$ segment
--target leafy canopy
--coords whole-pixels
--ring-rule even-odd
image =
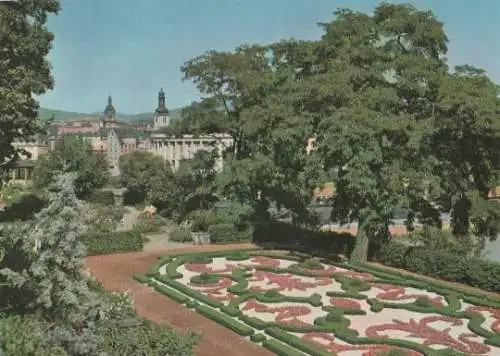
[[[76,174],[75,183],[74,181],[76,193],[79,198],[87,198],[96,189],[103,187],[107,182],[109,178],[109,173],[106,159],[102,153],[93,151],[90,144],[83,138],[75,136],[63,136],[57,143],[56,148],[47,155],[40,157],[35,166],[34,173],[34,186],[38,188],[45,188],[50,186],[61,172],[71,172]]]

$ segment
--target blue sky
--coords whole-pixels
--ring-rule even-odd
[[[380,2],[372,0],[161,0],[61,0],[62,10],[59,15],[50,19],[49,27],[57,36],[50,56],[56,82],[55,89],[40,98],[42,107],[81,112],[102,111],[110,92],[117,111],[124,113],[150,112],[155,108],[157,93],[162,86],[166,92],[168,108],[180,108],[199,97],[193,85],[182,81],[180,69],[183,62],[210,49],[231,50],[243,43],[269,43],[283,38],[316,39],[322,34],[316,23],[331,20],[333,11],[338,7],[346,7],[369,12]],[[431,9],[445,24],[445,29],[451,41],[449,55],[451,64],[469,63],[485,69],[495,82],[500,83],[500,53],[499,26],[500,1],[490,0],[482,2],[467,0],[415,0],[410,2],[422,9]]]

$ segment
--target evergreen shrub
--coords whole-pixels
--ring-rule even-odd
[[[211,242],[215,244],[220,243],[236,242],[245,241],[250,241],[252,238],[252,233],[250,229],[246,229],[242,230],[239,229],[233,224],[224,223],[226,224],[218,224],[212,225],[208,228],[208,232],[210,235]]]
[[[81,235],[81,242],[85,244],[87,253],[87,256],[98,255],[103,255],[117,253],[142,251],[143,247],[143,241],[142,234],[136,231],[90,231]]]

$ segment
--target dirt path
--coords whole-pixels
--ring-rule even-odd
[[[250,244],[235,244],[227,246],[219,246],[209,245],[171,250],[160,250],[148,252],[129,253],[103,256],[94,256],[86,258],[86,266],[106,289],[117,291],[129,291],[134,301],[135,308],[139,314],[157,323],[168,324],[181,331],[192,330],[198,330],[203,332],[203,339],[194,355],[199,356],[270,356],[274,354],[195,312],[189,310],[172,300],[133,280],[131,276],[135,273],[143,273],[159,256],[171,253],[194,251],[204,252],[255,247]]]

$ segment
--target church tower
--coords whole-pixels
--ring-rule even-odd
[[[116,111],[113,105],[111,95],[108,98],[108,103],[104,111],[104,118],[105,127],[107,138],[107,158],[109,170],[111,176],[117,176],[120,174],[119,167],[119,159],[121,151],[121,144],[117,132]]]
[[[158,94],[158,106],[155,111],[155,114],[153,118],[153,129],[156,130],[162,127],[168,127],[170,122],[170,118],[168,114],[168,110],[165,103],[165,94],[162,88]]]

